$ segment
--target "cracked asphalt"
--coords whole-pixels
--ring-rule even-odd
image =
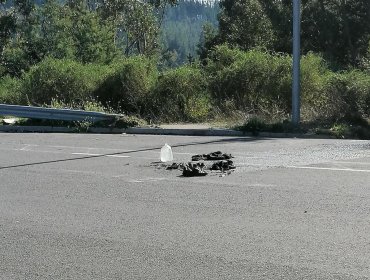
[[[211,137],[132,135],[66,134],[24,134],[0,133],[0,279],[180,279],[324,279],[370,279],[370,141],[317,139],[271,139],[240,137]],[[158,166],[159,150],[165,142],[172,146],[176,163],[190,161],[191,155],[219,151],[233,154],[236,171],[223,177],[215,171],[204,177],[183,178],[178,170],[166,170]]]

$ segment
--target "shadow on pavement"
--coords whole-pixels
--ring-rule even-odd
[[[139,152],[144,152],[149,151],[160,150],[163,146],[157,147],[159,146],[155,147],[145,148],[133,150],[120,152],[111,153],[95,155],[90,155],[84,156],[65,159],[54,160],[29,163],[20,164],[0,167],[0,170],[5,169],[9,169],[22,167],[38,165],[54,163],[72,161],[103,157],[107,156],[127,154]],[[244,142],[250,142],[258,140],[258,141],[262,140],[266,140],[269,138],[263,138],[241,137],[235,138],[230,138],[214,140],[210,141],[198,142],[194,142],[183,144],[175,144],[170,146],[174,148],[178,147],[182,147],[198,145],[203,145],[217,143],[221,143]]]

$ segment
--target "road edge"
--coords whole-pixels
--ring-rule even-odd
[[[296,138],[319,139],[330,139],[335,137],[328,135],[309,134],[289,133],[283,133],[261,132],[257,134],[256,133],[246,132],[228,129],[208,129],[162,128],[146,128],[142,127],[126,128],[107,128],[91,127],[87,128],[65,127],[39,126],[20,126],[2,125],[0,128],[0,132],[29,133],[86,133],[109,134],[135,134],[158,135],[168,135],[191,136],[219,136],[248,137],[275,138]]]

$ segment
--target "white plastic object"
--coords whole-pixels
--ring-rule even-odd
[[[173,156],[172,149],[167,143],[161,148],[160,157],[161,162],[164,162],[173,161]]]

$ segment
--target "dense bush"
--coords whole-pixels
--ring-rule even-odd
[[[256,50],[245,52],[223,45],[217,47],[210,53],[208,63],[205,69],[210,78],[210,89],[213,102],[222,110],[238,110],[251,114],[261,115],[267,117],[285,119],[291,112],[291,106],[292,62],[291,57],[277,54],[271,54]],[[370,75],[365,71],[356,70],[339,73],[330,71],[325,61],[319,56],[311,53],[302,57],[301,62],[301,117],[302,121],[333,120],[368,117],[370,113]]]
[[[150,95],[158,75],[155,62],[151,59],[143,56],[137,56],[117,61],[109,66],[109,70],[103,81],[93,94],[104,103],[116,109],[122,110],[127,113],[144,114],[148,106],[147,106]]]
[[[340,73],[332,73],[328,79],[325,88],[325,94],[327,97],[327,102],[326,107],[327,115],[324,117],[335,119],[346,119],[351,121],[355,118],[368,117],[370,116],[370,74],[356,70]]]
[[[216,47],[215,52],[210,55],[211,59],[205,69],[211,77],[210,88],[215,104],[222,108],[231,101],[236,109],[252,113],[263,113],[268,115],[285,114],[289,111],[291,96],[291,59],[287,56],[268,54],[257,50],[245,52],[234,50],[230,50],[227,46]]]
[[[328,70],[323,60],[313,55],[309,55],[302,60],[302,80],[301,84],[302,90],[302,112],[303,120],[339,121],[362,122],[364,118],[368,118],[370,114],[370,75],[364,71],[354,70],[336,73]]]
[[[184,66],[179,68],[167,71],[160,76],[152,97],[152,111],[150,117],[164,121],[191,121],[195,122],[204,121],[208,116],[211,108],[209,96],[207,92],[207,82],[204,75],[201,70],[194,66]]]
[[[12,77],[17,77],[19,78],[22,74],[23,72],[28,70],[30,66],[30,61],[25,51],[18,47],[13,47],[15,46],[10,47],[8,46],[4,48],[3,54],[2,67],[1,65],[2,70],[0,72],[0,76],[10,75]]]
[[[307,55],[302,57],[301,62],[301,120],[311,121],[320,118],[326,118],[330,112],[328,110],[327,105],[329,101],[328,97],[325,93],[325,89],[329,78],[332,72],[330,72],[326,63],[320,56],[311,53]]]
[[[26,105],[27,101],[25,95],[22,94],[21,89],[21,81],[18,79],[7,76],[0,79],[0,103],[16,105]]]
[[[206,70],[209,72],[216,72],[224,70],[226,67],[230,67],[231,65],[237,61],[242,59],[244,55],[244,52],[243,52],[238,49],[232,48],[229,45],[225,44],[224,45],[220,45],[215,47],[208,55],[207,64]]]
[[[80,101],[89,100],[93,98],[93,94],[98,86],[104,78],[109,69],[107,66],[93,65],[83,65],[75,61],[63,59],[59,60],[48,58],[37,65],[32,67],[28,73],[24,76],[23,87],[23,91],[29,100],[31,104],[49,104],[54,99],[60,100],[66,103],[70,103],[74,101]]]
[[[114,110],[136,115],[157,121],[183,121],[200,122],[216,116],[232,115],[237,111],[249,116],[256,115],[269,122],[290,119],[291,107],[292,60],[290,56],[271,54],[258,50],[244,52],[224,45],[216,47],[209,55],[207,63],[201,67],[194,64],[168,70],[159,75],[155,60],[142,56],[137,56],[118,60],[108,65],[84,64],[65,59],[60,60],[49,58],[34,66],[19,79],[7,77],[0,79],[0,102],[9,104],[54,105],[73,104],[80,108],[93,110],[110,108]],[[320,121],[367,125],[365,119],[370,117],[370,76],[367,71],[354,70],[336,73],[330,70],[324,60],[318,55],[308,54],[301,59],[301,121]]]

